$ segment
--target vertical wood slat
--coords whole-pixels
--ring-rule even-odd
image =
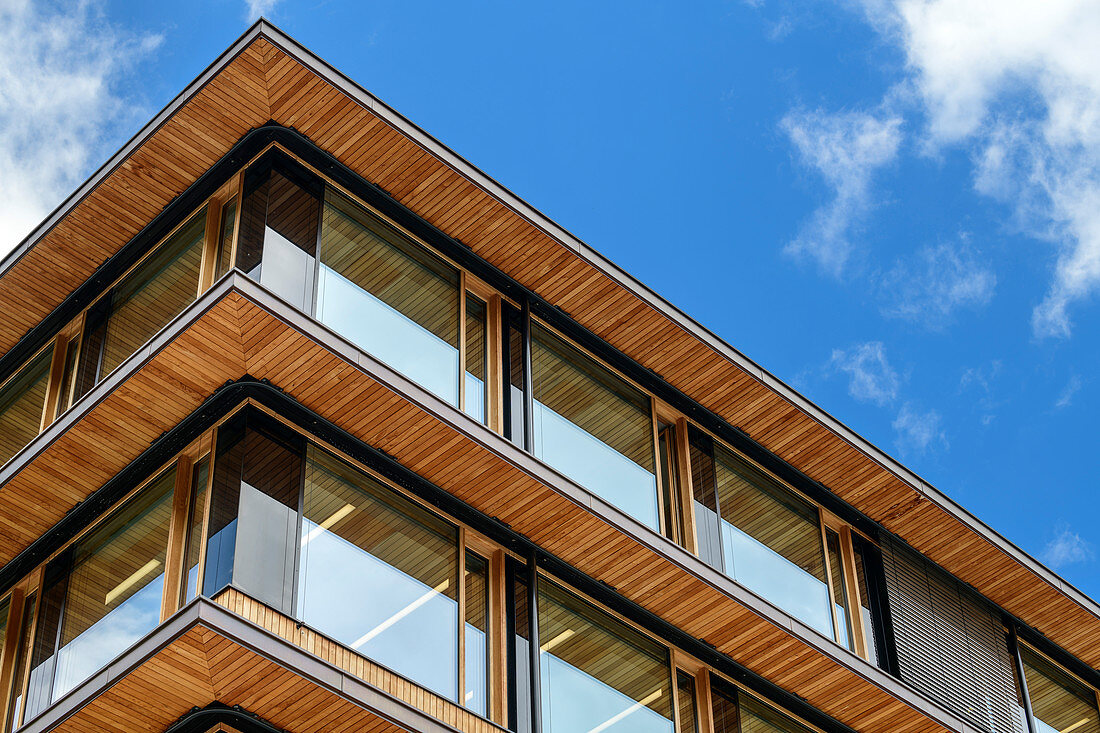
[[[179,606],[184,572],[184,556],[186,551],[187,529],[191,491],[193,478],[193,461],[188,455],[182,455],[177,459],[176,471],[164,572],[163,592],[160,619],[163,621],[173,614]]]

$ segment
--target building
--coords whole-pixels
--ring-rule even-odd
[[[0,272],[0,709],[5,731],[516,731],[538,733],[794,731],[1100,733],[1100,607],[938,492],[263,20],[245,34],[4,260]]]

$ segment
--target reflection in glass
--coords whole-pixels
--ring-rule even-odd
[[[543,727],[547,733],[611,732],[616,733],[673,733],[673,697],[668,650],[605,613],[549,582],[540,579],[538,607]]]
[[[487,616],[488,610],[488,565],[486,560],[468,551],[465,558],[465,629],[464,633],[465,677],[465,691],[463,701],[465,707],[482,716],[487,716],[489,694],[488,665],[489,656]]]
[[[293,614],[294,575],[299,497],[302,477],[302,442],[299,436],[282,432],[277,424],[252,425],[244,415],[219,428],[213,481],[203,588],[203,595],[211,597],[231,583],[242,591],[285,614]]]
[[[42,420],[53,350],[51,346],[45,349],[17,372],[0,390],[0,465],[6,463],[38,435]]]
[[[736,690],[730,686],[720,682],[716,677],[711,676],[711,691],[713,724],[715,733],[740,733],[740,729]]]
[[[18,646],[16,650],[14,673],[16,677],[12,685],[7,715],[3,729],[5,733],[14,729],[21,720],[21,707],[23,699],[22,680],[19,676],[23,673],[31,647],[31,635],[36,609],[36,593],[31,593],[24,602]]]
[[[741,718],[741,733],[811,733],[810,729],[767,705],[747,695],[741,695],[739,699]]]
[[[525,422],[524,331],[521,313],[507,304],[502,304],[502,321],[504,332],[502,341],[503,373],[506,377],[505,392],[503,396],[505,437],[518,447],[526,449]]]
[[[833,639],[834,632],[825,567],[824,551],[817,509],[801,499],[728,449],[698,431],[691,432],[696,519],[701,558],[803,622]]]
[[[232,249],[236,210],[236,199],[226,202],[222,209],[215,279],[219,278],[231,269]]]
[[[860,602],[860,609],[869,661],[874,665],[879,666],[879,657],[878,646],[875,636],[874,619],[870,605],[870,593],[867,578],[869,570],[866,566],[867,559],[861,544],[853,541],[857,585]]]
[[[205,229],[206,212],[204,208],[194,215],[121,281],[88,312],[77,385],[77,396],[81,396],[113,371],[197,298],[201,258]]]
[[[1098,712],[1095,692],[1052,663],[1026,647],[1020,646],[1028,695],[1036,724],[1036,733],[1100,733],[1100,716]]]
[[[517,564],[512,566],[512,580],[511,587],[514,613],[509,620],[513,625],[513,645],[510,655],[510,680],[515,683],[509,686],[513,693],[510,705],[510,730],[520,733],[530,733],[532,727],[531,718],[532,710],[531,695],[530,652],[528,587],[523,577],[526,573],[526,568]]]
[[[466,348],[464,385],[465,393],[465,411],[481,423],[486,424],[487,416],[487,395],[485,383],[487,370],[487,329],[486,325],[487,307],[483,301],[467,291],[466,296],[466,333],[465,340]]]
[[[300,543],[301,555],[297,618],[341,643],[449,699],[456,701],[458,676],[457,529],[401,497],[359,470],[310,446],[306,463],[304,509]]]
[[[182,602],[186,603],[196,597],[198,589],[198,570],[202,538],[202,527],[205,515],[209,466],[209,456],[200,460],[194,467],[190,503],[190,516],[188,521],[186,546],[184,558],[185,571]]]
[[[699,733],[695,704],[695,685],[692,677],[681,671],[677,670],[677,695],[679,718],[679,733]]]
[[[653,431],[650,402],[647,396],[563,340],[537,324],[532,324],[532,375],[534,394],[534,454],[576,482],[656,531],[660,531]]]
[[[300,310],[308,311],[312,302],[315,258],[320,206],[319,197],[320,183],[288,169],[260,166],[249,170],[245,179],[236,266],[252,278]]]
[[[458,270],[440,261],[375,218],[372,214],[343,196],[329,191],[325,195],[316,315],[317,319],[365,350],[450,403],[458,406],[459,355],[458,292]]]
[[[27,702],[26,721],[57,700],[156,627],[160,620],[165,559],[175,477],[174,467],[165,471],[107,522],[79,542],[48,569],[42,613],[38,623]]]
[[[846,585],[844,577],[839,535],[831,529],[826,528],[826,545],[829,558],[830,577],[834,600],[834,607],[838,635],[837,642],[855,652],[855,643],[852,632],[849,614]]]
[[[662,494],[665,510],[665,535],[681,546],[687,548],[683,520],[679,502],[680,492],[680,484],[675,453],[676,449],[676,425],[660,423],[658,427],[658,446],[662,483]]]
[[[65,363],[59,391],[57,414],[59,416],[69,408],[72,402],[73,384],[76,377],[77,358],[79,353],[79,336],[69,339],[65,346]]]

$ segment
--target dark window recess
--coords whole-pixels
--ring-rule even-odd
[[[1013,667],[999,614],[993,606],[965,587],[957,580],[897,541],[887,538],[881,547],[885,581],[901,679],[939,702],[978,728],[989,733],[1024,732],[1016,711],[1017,706]]]
[[[502,316],[504,333],[502,341],[503,372],[506,377],[505,394],[503,399],[504,411],[503,425],[506,438],[521,448],[525,448],[525,394],[524,371],[524,335],[523,320],[520,311],[506,304],[502,304]]]

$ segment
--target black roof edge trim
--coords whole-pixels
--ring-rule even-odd
[[[287,733],[284,729],[276,727],[257,715],[249,712],[239,706],[227,706],[218,702],[213,702],[202,708],[194,708],[166,729],[164,733],[204,733],[214,726],[220,724],[226,724],[243,733]]]
[[[855,733],[853,729],[818,710],[799,697],[734,661],[707,643],[688,634],[615,592],[611,587],[595,579],[549,553],[502,522],[481,512],[411,471],[383,451],[365,443],[290,397],[271,382],[247,375],[218,389],[193,413],[152,443],[140,456],[69,513],[60,522],[0,570],[0,595],[99,517],[216,422],[250,399],[291,421],[295,426],[359,461],[404,490],[522,556],[536,555],[540,567],[672,645],[680,648],[759,695],[829,733]]]

